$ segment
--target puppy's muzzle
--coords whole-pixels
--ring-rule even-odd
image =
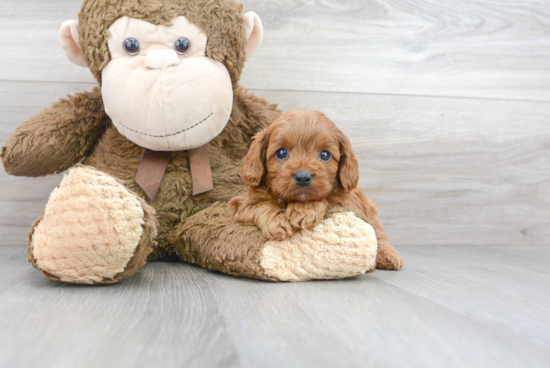
[[[299,171],[295,174],[294,178],[298,186],[305,187],[309,186],[312,181],[313,178],[311,173],[306,171]]]

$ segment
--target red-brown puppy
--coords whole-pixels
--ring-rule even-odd
[[[350,141],[336,125],[319,111],[295,110],[285,114],[272,123],[267,129],[257,134],[244,161],[241,171],[243,182],[251,187],[249,192],[231,200],[230,205],[237,222],[254,224],[260,228],[266,238],[273,240],[283,239],[293,234],[296,229],[312,228],[321,222],[328,208],[341,207],[359,210],[365,214],[369,223],[375,230],[378,242],[377,268],[388,269],[400,269],[403,263],[401,257],[390,244],[378,218],[376,206],[357,186],[359,178],[358,162],[352,150]]]

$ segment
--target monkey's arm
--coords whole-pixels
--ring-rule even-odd
[[[52,174],[63,171],[73,166],[89,153],[99,138],[104,129],[104,120],[105,114],[100,89],[96,87],[92,92],[80,93],[61,100],[48,109],[31,118],[21,125],[9,138],[0,155],[6,172],[12,175],[37,177]]]

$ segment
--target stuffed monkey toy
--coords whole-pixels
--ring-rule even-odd
[[[69,170],[51,195],[44,213],[32,226],[28,243],[28,260],[48,278],[74,283],[102,284],[119,282],[133,275],[149,261],[181,260],[231,275],[278,281],[342,278],[360,274],[375,268],[377,249],[374,231],[357,212],[343,209],[332,210],[315,230],[301,232],[283,241],[267,241],[256,227],[233,223],[228,213],[228,200],[247,191],[239,176],[240,166],[255,133],[265,128],[282,113],[274,105],[249,93],[238,84],[246,58],[253,54],[262,40],[262,23],[254,12],[244,14],[242,5],[233,0],[84,0],[77,21],[65,21],[60,30],[62,46],[71,62],[89,68],[99,85],[91,91],[67,97],[27,121],[11,135],[1,153],[4,168],[10,175],[38,177]],[[378,267],[396,269],[401,266],[398,254],[379,254]]]

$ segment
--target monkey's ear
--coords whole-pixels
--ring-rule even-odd
[[[265,131],[259,133],[255,136],[248,153],[244,159],[241,169],[241,177],[244,184],[251,186],[259,186],[265,173],[265,167],[266,153],[268,142],[267,132]]]
[[[359,167],[357,159],[352,149],[351,143],[348,137],[343,134],[344,133],[337,134],[339,139],[340,147],[341,159],[340,159],[338,176],[343,189],[347,192],[354,190],[357,187],[359,179]]]
[[[244,15],[245,25],[245,35],[247,39],[246,52],[247,58],[250,58],[255,51],[260,45],[262,40],[263,34],[263,26],[261,20],[255,12],[251,11]]]
[[[60,29],[59,33],[60,35],[61,45],[66,55],[71,61],[77,65],[81,66],[86,67],[87,65],[81,50],[79,46],[79,25],[77,21],[72,20],[68,20],[63,23]]]

